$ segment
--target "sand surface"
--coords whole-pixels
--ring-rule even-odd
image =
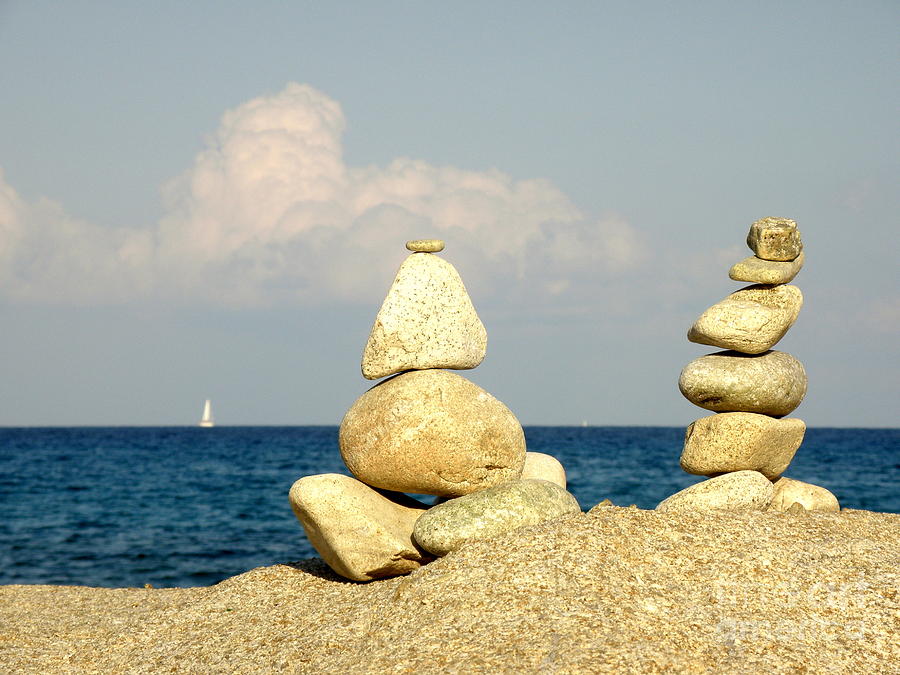
[[[22,673],[129,673],[406,672],[709,673],[900,673],[900,515],[853,511],[818,513],[709,512],[690,515],[605,507],[467,546],[406,577],[364,584],[341,581],[318,560],[258,568],[210,587],[183,589],[107,589],[54,586],[0,586],[0,671]]]

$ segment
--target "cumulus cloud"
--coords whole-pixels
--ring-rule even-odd
[[[255,98],[226,113],[191,167],[162,188],[167,214],[153,230],[103,228],[68,217],[61,207],[48,201],[26,204],[0,174],[0,276],[8,299],[59,302],[115,302],[151,297],[241,306],[369,301],[383,293],[403,255],[402,242],[409,238],[440,237],[448,242],[447,258],[463,271],[466,283],[483,298],[510,295],[554,301],[584,295],[586,287],[628,274],[643,262],[641,234],[621,218],[587,219],[563,192],[546,180],[515,180],[499,170],[470,171],[399,157],[386,166],[350,167],[343,160],[341,138],[346,122],[339,103],[311,87],[292,83],[275,95]]]

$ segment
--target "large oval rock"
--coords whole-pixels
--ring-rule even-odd
[[[746,470],[726,474],[700,482],[672,495],[658,504],[655,510],[664,511],[690,511],[710,509],[743,510],[761,510],[766,508],[771,501],[774,491],[772,482],[759,472]]]
[[[323,474],[304,477],[294,483],[289,494],[290,504],[312,545],[330,567],[338,574],[352,580],[366,581],[409,573],[433,559],[416,545],[412,538],[413,525],[428,507],[400,493],[380,492],[348,476],[337,474]]]
[[[451,500],[433,507],[420,516],[414,527],[413,537],[422,548],[438,556],[443,556],[470,540],[488,538],[523,527],[540,523],[570,513],[581,512],[575,497],[556,484],[544,480],[528,479],[511,481],[491,488]]]
[[[374,387],[360,397],[345,415],[339,431],[340,450],[345,464],[357,479],[375,487],[402,492],[456,497],[520,477],[525,457],[525,437],[520,423],[508,408],[484,390],[461,376],[441,370],[421,370],[401,374]]]
[[[742,281],[760,284],[782,284],[789,283],[801,270],[805,261],[805,254],[801,251],[800,255],[792,261],[771,261],[751,256],[735,264],[729,271],[729,277],[736,281]]]
[[[720,347],[750,354],[758,354],[766,351],[779,341],[794,323],[802,306],[803,298],[801,291],[794,285],[782,285],[772,286],[754,285],[737,291],[709,308],[699,317],[688,332],[688,339],[692,342]]]
[[[785,218],[768,217],[757,221],[752,224],[748,233],[747,243],[756,256],[764,260],[781,261],[791,261],[797,258],[802,250],[802,244],[800,234],[795,221]]]
[[[802,420],[795,418],[777,419],[769,416],[753,413],[735,412],[731,413],[721,413],[696,420],[686,430],[684,446],[680,461],[682,470],[692,474],[709,475],[747,470],[758,471],[770,479],[776,478],[785,471],[802,442],[806,427]]]
[[[524,465],[522,470],[521,479],[539,479],[549,481],[556,484],[565,489],[566,487],[566,475],[565,470],[561,462],[554,457],[545,453],[531,452],[526,452]]]
[[[780,417],[788,414],[800,404],[807,390],[807,377],[801,362],[787,353],[773,350],[759,355],[747,355],[732,351],[719,352],[698,358],[686,365],[679,379],[679,388],[684,396],[695,405],[716,412],[753,412]]]
[[[836,512],[840,510],[839,502],[833,493],[823,487],[781,476],[774,484],[774,491],[773,498],[769,506],[769,510],[780,511],[787,511],[795,503],[799,503],[806,511],[821,511]]]

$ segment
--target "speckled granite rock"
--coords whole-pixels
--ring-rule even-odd
[[[729,277],[734,280],[762,284],[785,284],[793,280],[802,268],[805,261],[805,254],[801,251],[800,255],[792,261],[771,261],[751,256],[735,264],[729,271]]]
[[[517,419],[505,405],[479,387],[461,376],[441,370],[422,370],[404,373],[381,383],[362,395],[344,416],[339,433],[339,445],[344,462],[354,476],[371,486],[394,491],[456,497],[520,477],[525,456],[524,433]]]
[[[687,333],[689,341],[737,351],[748,354],[757,354],[767,351],[781,339],[796,320],[803,303],[802,293],[796,286],[790,285],[765,286],[755,285],[737,291],[704,311]]]
[[[0,586],[0,666],[4,672],[21,674],[174,672],[191,673],[385,673],[390,672],[621,673],[885,673],[885,667],[900,662],[900,643],[896,640],[900,581],[900,515],[867,512],[811,513],[801,517],[771,512],[671,513],[606,507],[469,545],[408,575],[362,585],[340,580],[318,560],[259,568],[210,587],[175,589],[118,589],[47,586]]]
[[[363,581],[406,574],[431,561],[432,557],[417,547],[412,538],[414,523],[429,507],[399,493],[380,492],[350,477],[338,474],[321,474],[302,478],[294,483],[289,494],[289,501],[311,544],[334,571],[348,579]]]
[[[525,456],[525,460],[521,476],[522,479],[540,479],[549,481],[558,485],[564,489],[566,488],[566,477],[565,470],[561,462],[554,457],[548,454],[528,451]]]
[[[807,387],[807,376],[801,363],[791,355],[780,351],[773,350],[759,355],[747,355],[732,351],[719,352],[698,358],[686,365],[682,371],[679,381],[679,388],[684,396],[698,407],[717,412],[752,412],[776,416],[786,416],[799,405],[806,393]]]
[[[425,550],[435,555],[442,556],[472,540],[488,538],[523,527],[537,524],[564,515],[581,511],[578,503],[572,495],[558,485],[545,480],[529,479],[506,482],[497,486],[460,497],[433,507],[419,517],[414,526],[413,539]]]
[[[469,369],[476,367],[485,357],[487,340],[486,331],[456,270],[450,263],[431,253],[418,252],[412,254],[403,262],[376,318],[364,350],[361,367],[364,378],[376,379],[407,370],[436,368]]]
[[[665,499],[656,506],[657,511],[689,511],[713,509],[740,510],[761,510],[768,506],[772,498],[774,490],[771,481],[759,472],[746,470],[726,474],[697,483]]]
[[[790,219],[767,217],[754,222],[751,226],[747,238],[747,244],[758,258],[775,261],[791,261],[798,257],[802,249],[801,237],[795,221]]]
[[[818,511],[835,512],[840,510],[839,502],[833,493],[823,487],[781,476],[774,484],[774,491],[773,498],[768,508],[777,511],[787,511],[793,504],[798,503],[805,509],[809,511]]]
[[[770,479],[777,478],[785,471],[802,442],[807,427],[802,420],[795,418],[777,419],[769,416],[752,413],[735,412],[717,414],[696,420],[686,430],[684,446],[680,461],[681,468],[688,473],[699,475],[711,475],[746,470],[758,471]]]

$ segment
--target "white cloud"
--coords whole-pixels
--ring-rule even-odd
[[[634,269],[643,259],[640,233],[621,219],[589,220],[566,195],[546,180],[515,180],[498,170],[473,171],[433,166],[421,160],[398,158],[383,167],[348,167],[342,159],[341,137],[345,124],[340,104],[309,86],[292,83],[276,95],[257,98],[228,111],[190,168],[163,188],[167,214],[155,230],[107,229],[69,218],[59,206],[47,201],[26,205],[0,175],[0,278],[10,300],[55,302],[120,302],[146,296],[232,305],[305,304],[378,299],[388,286],[408,238],[439,237],[448,241],[446,257],[463,270],[466,283],[482,297],[510,294],[535,299],[586,296],[576,290],[591,281],[599,283]]]

